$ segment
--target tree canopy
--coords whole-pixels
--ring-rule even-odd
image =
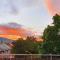
[[[37,42],[34,41],[35,38],[31,37],[27,37],[27,39],[25,40],[21,39],[23,38],[18,39],[12,48],[12,52],[15,54],[38,54],[39,53],[38,49],[39,50]]]

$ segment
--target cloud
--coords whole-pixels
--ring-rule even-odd
[[[27,7],[34,6],[38,5],[40,0],[12,0],[11,1],[15,3],[13,4],[16,4],[20,6]]]
[[[57,14],[56,13],[60,14],[60,0],[46,0],[47,5],[49,12],[53,15]]]
[[[0,6],[0,11],[6,13],[18,14],[19,13],[21,9],[26,7],[26,8],[38,6],[40,1],[41,0],[1,0],[3,1],[0,0],[1,1]]]
[[[60,0],[52,0],[52,3],[55,9],[55,11],[60,13]]]
[[[15,14],[20,12],[21,9],[24,8],[34,7],[39,6],[40,0],[10,0],[9,4],[10,2],[10,6],[13,14],[14,12]]]
[[[15,22],[23,25],[28,27],[40,28],[40,26],[44,25],[46,23],[43,20],[45,20],[46,15],[44,10],[45,10],[43,6],[44,3],[43,4],[44,0],[0,0],[1,1],[1,4],[0,4],[0,18],[3,18],[2,20],[0,19],[1,21],[0,23],[2,22],[2,23]],[[44,18],[43,17],[44,17]],[[47,19],[46,20],[47,20]],[[44,22],[44,23],[43,23]],[[42,23],[43,23],[43,24]],[[39,26],[39,27],[38,26]],[[41,30],[41,29],[40,30]]]

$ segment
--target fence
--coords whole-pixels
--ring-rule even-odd
[[[52,54],[54,55],[50,54],[0,54],[0,60],[60,60],[60,55],[58,55]]]

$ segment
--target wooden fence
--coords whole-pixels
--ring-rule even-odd
[[[54,55],[50,54],[0,54],[0,60],[60,60],[60,55],[58,55],[52,54]]]

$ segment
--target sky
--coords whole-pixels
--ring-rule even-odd
[[[17,23],[25,26],[30,28],[35,31],[39,31],[41,34],[45,28],[48,24],[51,24],[52,20],[52,18],[50,14],[49,15],[48,10],[46,4],[46,0],[0,0],[0,24],[8,23],[12,22],[16,22]]]

